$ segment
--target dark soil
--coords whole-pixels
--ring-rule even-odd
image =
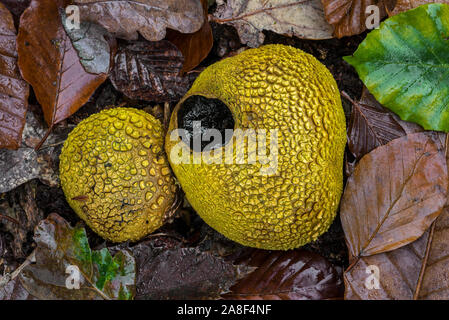
[[[298,39],[267,32],[265,43],[279,43],[293,46],[313,55],[328,67],[336,80],[340,90],[343,90],[356,100],[361,96],[362,84],[353,68],[342,59],[343,56],[351,55],[364,38],[365,34],[346,38],[317,41]],[[227,255],[242,247],[225,238],[206,225],[189,206],[184,206],[175,220],[156,232],[158,240],[167,245],[172,241],[180,241],[187,246],[197,246],[205,250],[210,250],[222,255]],[[131,101],[115,90],[110,82],[106,81],[96,92],[89,102],[69,119],[60,125],[77,124],[91,114],[98,112],[108,106],[125,104],[135,107],[141,107],[156,114],[161,107],[141,101]],[[347,250],[339,217],[337,217],[328,232],[323,235],[316,241],[305,246],[305,249],[321,254],[337,267],[344,268],[348,265]],[[59,214],[73,225],[82,222],[68,205],[61,188],[51,188],[37,181],[36,200],[37,206],[43,213],[44,218],[54,212]],[[234,53],[242,46],[235,30],[227,26],[213,24],[214,45],[210,54],[197,69],[201,70],[211,64]],[[20,264],[33,247],[32,237],[24,247],[28,250],[21,256],[14,256],[10,247],[15,235],[5,231],[4,225],[5,221],[0,219],[0,274],[4,273],[6,265],[9,270]],[[87,228],[89,240],[93,248],[112,246]],[[350,112],[350,103],[342,100],[347,116]],[[36,104],[35,98],[31,94],[30,103]]]

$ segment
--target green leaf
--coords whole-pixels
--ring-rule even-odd
[[[85,230],[80,225],[73,228],[62,218],[56,214],[52,214],[46,219],[41,221],[36,229],[34,238],[37,245],[35,254],[36,263],[28,266],[21,272],[21,281],[26,290],[34,296],[43,299],[75,299],[79,300],[104,299],[133,299],[135,294],[136,272],[136,265],[133,256],[126,250],[118,251],[113,257],[107,248],[97,251],[92,251],[89,245]],[[67,281],[70,274],[68,267],[79,269],[79,288],[67,288]]]
[[[360,45],[353,56],[343,57],[347,62],[354,66],[363,82],[379,102],[400,116],[402,120],[414,122],[429,130],[449,131],[449,6],[445,4],[428,4],[392,17],[384,21],[379,28],[372,31]]]

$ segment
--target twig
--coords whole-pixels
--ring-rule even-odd
[[[417,285],[413,296],[413,300],[417,300],[419,298],[419,294],[421,289],[422,283],[428,260],[432,243],[436,221],[434,221],[431,226],[426,247],[425,254],[421,268],[419,276]]]
[[[163,119],[164,127],[165,131],[167,131],[169,125],[170,117],[170,104],[167,102],[164,103]]]
[[[35,249],[18,268],[11,273],[6,274],[2,277],[0,277],[0,289],[7,285],[10,281],[14,280],[20,273],[23,269],[35,261]]]
[[[53,124],[47,131],[43,138],[41,140],[35,147],[35,151],[37,151],[41,148],[43,144],[46,140],[52,131],[53,129]]]
[[[0,219],[2,219],[7,220],[16,224],[20,226],[20,222],[17,220],[13,218],[6,215],[4,215],[0,213]]]

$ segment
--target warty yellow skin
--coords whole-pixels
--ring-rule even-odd
[[[282,45],[267,45],[256,49],[250,49],[233,57],[225,59],[206,68],[174,110],[166,139],[166,151],[173,170],[181,185],[189,202],[206,223],[227,237],[246,246],[266,249],[285,250],[299,247],[315,239],[328,230],[336,214],[343,187],[343,159],[346,140],[345,117],[336,83],[329,71],[314,57],[298,49]],[[260,175],[260,163],[248,164],[196,164],[174,163],[171,153],[180,140],[173,140],[169,137],[178,124],[177,114],[184,100],[193,95],[219,99],[227,105],[231,111],[235,122],[235,128],[278,129],[278,172],[273,175]],[[193,152],[183,143],[187,151],[192,160]],[[223,146],[223,155],[231,142]]]
[[[166,210],[173,204],[176,190],[174,179],[163,149],[163,129],[161,123],[151,115],[133,108],[114,108],[92,115],[80,123],[69,135],[64,144],[60,158],[60,175],[62,187],[68,202],[75,212],[97,233],[103,238],[115,242],[136,241],[160,227],[164,223]]]

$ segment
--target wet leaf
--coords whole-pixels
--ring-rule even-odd
[[[69,131],[74,127],[68,127],[56,128],[55,132],[51,133],[46,142],[37,152],[34,148],[44,135],[46,130],[42,124],[35,115],[35,113],[30,111],[26,116],[27,120],[23,133],[20,148],[17,150],[0,150],[0,186],[0,194],[9,191],[28,181],[38,178],[47,185],[54,186],[59,186],[59,175],[58,171],[59,153],[66,138]]]
[[[258,268],[231,288],[231,292],[223,296],[226,299],[258,300],[262,299],[277,300],[281,300],[339,299],[343,297],[343,282],[339,273],[330,263],[318,254],[303,250],[283,251],[277,251],[253,250],[247,250],[245,254],[238,258],[234,263]]]
[[[183,74],[194,69],[199,64],[206,58],[213,46],[213,40],[212,29],[208,20],[208,5],[207,0],[201,0],[204,10],[204,15],[205,19],[203,25],[197,32],[190,34],[184,34],[178,31],[168,29],[166,39],[172,43],[182,52],[184,59],[183,67],[181,71]]]
[[[82,21],[79,28],[72,29],[67,24],[69,20],[68,20],[63,12],[61,15],[63,25],[66,32],[70,38],[73,45],[77,52],[81,62],[87,72],[97,74],[109,72],[115,51],[117,46],[116,41],[108,31],[99,25],[91,22]]]
[[[449,250],[447,244],[449,240],[449,208],[446,207],[430,229],[418,240],[408,245],[393,251],[372,256],[361,258],[345,275],[346,291],[345,295],[346,299],[402,299],[430,299],[449,300],[449,271],[447,267],[449,263]],[[365,284],[368,275],[366,271],[368,266],[377,266],[379,273],[379,289],[369,290]]]
[[[416,124],[400,120],[396,115],[378,103],[365,87],[359,102],[351,100],[353,106],[348,129],[348,147],[352,154],[358,159],[374,149],[406,134],[423,131],[423,129]]]
[[[217,10],[214,14],[214,21],[220,23],[225,23],[233,26],[237,29],[242,43],[246,44],[251,47],[258,47],[263,43],[264,39],[263,30],[268,30],[285,35],[308,39],[327,39],[332,38],[333,27],[328,24],[324,16],[323,7],[320,0],[303,1],[301,0],[274,0],[270,1],[260,0],[227,0],[226,3],[222,0],[217,2]]]
[[[1,2],[0,5],[0,148],[17,149],[20,144],[22,133],[24,127],[28,103],[29,86],[22,78],[17,63],[16,38],[16,31],[11,13],[6,8]]]
[[[150,41],[158,41],[164,38],[166,34],[166,27],[184,33],[193,33],[200,29],[204,20],[203,10],[201,5],[200,0],[94,0],[74,0],[73,3],[79,6],[81,19],[98,23],[117,36],[128,40],[137,40],[138,36],[138,32],[146,39]]]
[[[244,267],[242,268],[235,266],[219,257],[213,255],[207,252],[203,252],[196,248],[179,248],[159,250],[147,245],[140,245],[132,249],[137,261],[138,268],[137,285],[137,292],[136,299],[156,299],[160,300],[173,299],[211,299],[218,298],[222,293],[227,292],[232,285],[243,275],[247,275],[249,268]]]
[[[19,67],[25,80],[32,85],[38,101],[43,109],[45,119],[50,129],[56,124],[70,116],[86,103],[97,87],[107,78],[107,74],[90,74],[85,71],[80,61],[76,51],[62,24],[58,3],[52,0],[32,0],[30,6],[22,15],[18,38]]]
[[[166,40],[162,40],[157,42],[135,42],[122,47],[118,51],[115,57],[115,65],[110,77],[112,83],[116,89],[122,92],[128,97],[133,99],[160,102],[173,101],[177,101],[187,92],[194,80],[195,74],[180,75],[183,64],[183,58],[181,52],[177,49],[175,45]]]
[[[441,212],[446,200],[447,182],[448,178],[446,161],[444,151],[444,134],[426,132],[411,134],[392,141],[387,144],[377,148],[362,158],[356,167],[352,176],[348,179],[341,203],[340,215],[350,255],[355,259],[397,249],[419,238],[428,228]]]
[[[388,15],[391,16],[398,14],[402,12],[407,11],[422,5],[432,3],[442,3],[449,4],[449,1],[445,0],[435,0],[437,1],[431,0],[396,0],[396,3],[393,10],[387,10]]]
[[[365,85],[380,103],[400,116],[402,120],[417,123],[427,130],[449,131],[449,77],[445,76],[449,70],[447,62],[449,58],[449,48],[447,38],[449,34],[449,6],[444,4],[429,4],[394,16],[384,21],[379,28],[369,33],[353,55],[343,58],[354,66]]]
[[[367,30],[366,23],[368,17],[374,13],[370,10],[366,9],[372,5],[376,6],[379,10],[379,19],[386,17],[386,8],[385,3],[390,3],[390,0],[322,0],[327,21],[335,27],[334,34],[338,38],[359,34]]]
[[[36,263],[28,266],[20,274],[22,282],[27,291],[40,299],[72,299],[81,300],[114,299],[132,299],[135,293],[135,261],[132,255],[126,250],[119,251],[112,257],[107,248],[97,251],[92,251],[89,246],[87,237],[84,228],[78,226],[72,229],[65,220],[56,214],[50,214],[47,219],[40,222],[35,231],[34,239],[37,245],[36,252]],[[80,289],[75,290],[66,288],[68,276],[76,274],[68,268],[79,270]]]

